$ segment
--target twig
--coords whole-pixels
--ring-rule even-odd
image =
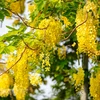
[[[26,43],[22,37],[21,38],[23,42],[26,46],[27,47],[31,50],[36,50],[36,48],[32,48]]]
[[[20,57],[12,66],[2,73],[1,72],[0,76],[6,73],[13,67],[20,61],[26,49],[26,46],[23,51],[20,56]]]
[[[12,89],[11,91],[10,89],[10,96],[11,100],[14,100],[13,93]]]
[[[27,24],[27,22],[25,22],[23,18],[17,13],[14,12],[7,8],[4,9],[7,9],[9,11],[13,14],[17,16],[18,18],[19,16],[19,18],[23,23],[24,25],[33,29],[36,29],[43,30],[48,28],[49,25],[49,23],[47,27],[43,28],[34,27]]]
[[[67,37],[64,39],[62,40],[64,41],[68,39],[76,29],[77,28],[86,22],[88,18],[88,15],[86,11],[86,17],[85,21],[84,21],[77,26],[69,33],[68,37]]]
[[[0,62],[0,64],[6,64],[6,62]]]

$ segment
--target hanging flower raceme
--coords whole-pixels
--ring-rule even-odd
[[[28,50],[25,49],[22,53],[22,49],[20,49],[22,48],[18,49],[16,54],[14,56],[14,54],[10,56],[9,56],[7,64],[7,68],[9,69],[9,67],[12,74],[14,76],[15,82],[14,80],[14,85],[13,90],[17,100],[25,100],[25,95],[26,95],[29,84],[28,71],[29,73],[27,62],[28,54],[27,56]],[[11,67],[13,68],[10,68]]]
[[[80,67],[79,69],[78,67],[78,72],[74,74],[73,75],[73,79],[75,83],[74,86],[75,84],[76,91],[78,91],[81,87],[82,89],[82,86],[84,82],[84,70]]]
[[[20,14],[24,12],[25,7],[24,6],[25,0],[14,0],[16,1],[12,0],[6,0],[5,4],[7,9],[12,10],[10,11],[16,13],[20,13]]]
[[[48,18],[50,19],[45,19],[40,22],[39,27],[40,29],[36,31],[36,34],[38,39],[43,41],[43,44],[44,42],[46,46],[50,48],[50,49],[55,47],[56,44],[60,42],[62,31],[61,25],[60,21],[56,20],[52,17]]]
[[[100,100],[100,69],[95,75],[95,77],[92,73],[90,80],[90,93],[93,98],[93,100]]]
[[[86,5],[85,5],[83,9],[78,9],[76,17],[76,26],[82,23],[83,21],[84,23],[77,28],[77,34],[76,32],[78,43],[78,49],[79,53],[87,53],[89,57],[90,56],[91,57],[96,55],[97,53],[98,55],[97,48],[96,38],[97,34],[97,29],[96,25],[98,24],[97,21],[98,23],[97,9],[96,5],[92,2],[88,1]]]
[[[10,93],[10,86],[12,85],[13,79],[9,73],[6,73],[1,76],[0,77],[0,96],[3,97],[7,97]]]
[[[27,89],[29,85],[28,71],[27,64],[27,51],[25,51],[25,52],[21,59],[16,65],[17,66],[14,66],[15,79],[14,88],[14,92],[16,96],[16,99],[19,100],[23,99],[24,100],[25,98],[25,94],[26,96]],[[21,51],[18,51],[18,54],[21,54],[19,52]]]

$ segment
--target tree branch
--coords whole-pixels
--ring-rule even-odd
[[[86,11],[86,17],[85,21],[84,21],[75,27],[69,34],[64,40],[63,38],[63,41],[67,40],[72,34],[76,29],[77,28],[82,25],[87,21],[88,17],[88,13]]]
[[[6,73],[13,67],[20,61],[26,49],[26,47],[25,47],[19,58],[12,66],[2,73],[1,72],[0,76]]]
[[[16,16],[22,21],[24,25],[33,29],[36,29],[43,30],[48,28],[49,24],[48,25],[47,27],[43,28],[34,27],[29,25],[28,24],[28,23],[24,21],[24,17],[23,19],[19,14],[14,12],[7,8],[4,9],[6,9],[10,12]]]
[[[0,64],[6,64],[6,62],[0,62]]]
[[[26,46],[28,48],[31,50],[36,50],[38,48],[32,48],[26,43],[22,37],[21,38],[23,42]]]

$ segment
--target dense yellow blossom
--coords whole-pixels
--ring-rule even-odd
[[[77,91],[80,86],[82,89],[82,86],[84,82],[84,70],[80,67],[79,69],[78,67],[78,72],[75,74],[73,74],[73,79],[75,82],[75,84],[74,84],[76,88]]]
[[[93,18],[91,14],[88,14],[88,18],[87,22],[83,24],[83,25],[78,28],[77,29],[77,34],[78,44],[78,48],[79,52],[89,53],[88,54],[90,55],[95,53],[96,51],[96,41],[95,43],[96,37],[96,29],[93,22]],[[85,14],[81,11],[83,10],[81,10],[77,12],[77,20],[76,18],[77,25],[84,21],[85,19],[86,13]],[[85,16],[83,16],[84,14]]]
[[[41,40],[42,38],[42,40],[46,45],[48,47],[51,49],[52,46],[52,48],[55,47],[56,44],[60,41],[61,37],[62,30],[61,27],[61,23],[57,20],[56,20],[52,17],[48,18],[50,19],[45,19],[40,22],[39,27],[40,29],[36,32],[36,34],[39,40]],[[46,28],[42,30],[41,29],[40,31],[41,28]]]
[[[10,87],[12,84],[12,80],[11,76],[7,73],[6,73],[1,76],[0,77],[0,96],[3,97],[7,97],[9,95],[10,91]]]
[[[11,10],[12,12],[17,13],[23,13],[24,9],[24,6],[25,0],[18,0],[14,1],[10,0],[5,0],[8,2],[6,4],[7,8]]]
[[[98,71],[95,76],[94,78],[93,74],[91,75],[90,82],[90,93],[93,98],[93,100],[100,100],[100,71]]]
[[[13,89],[16,96],[16,99],[19,100],[25,100],[26,90],[27,89],[24,90],[21,86],[21,89],[19,85],[15,83],[14,86],[14,88]],[[25,80],[24,83],[26,82]]]
[[[17,66],[14,66],[15,81],[14,86],[14,92],[16,96],[16,99],[19,100],[24,100],[25,98],[25,94],[26,96],[27,89],[29,85],[28,71],[27,64],[27,51],[25,51],[25,52],[21,59],[16,65]],[[18,58],[20,55],[20,50],[19,48],[18,55],[19,55]]]
[[[14,55],[14,54],[10,56],[9,56],[7,64],[7,68],[11,68],[9,67],[13,66],[11,70],[13,75],[15,79],[14,86],[13,91],[14,89],[14,93],[15,95],[17,100],[24,100],[25,98],[25,94],[26,96],[27,89],[29,85],[29,81],[28,74],[29,71],[27,65],[27,60],[28,56],[27,58],[28,54],[27,56],[27,50],[25,51],[23,55],[21,55],[22,53],[22,49],[18,49],[17,54]],[[19,61],[17,60],[21,57],[21,59]],[[14,66],[15,63],[17,64],[15,65]],[[15,62],[17,62],[18,61],[18,63]]]
[[[41,29],[37,29],[35,33],[34,33],[36,37],[34,40],[34,47],[37,43],[39,45],[40,53],[38,55],[39,60],[41,63],[42,68],[43,68],[47,71],[51,70],[50,69],[50,65],[51,67],[50,62],[50,51],[53,51],[51,50],[55,51],[56,45],[57,44],[59,43],[62,36],[62,31],[61,24],[59,20],[55,20],[53,17],[49,17],[47,20],[46,18],[42,20],[39,24],[39,28]],[[36,40],[36,44],[35,42]]]
[[[83,9],[79,9],[77,12],[76,19],[76,26],[80,24],[86,20],[86,22],[77,28],[77,34],[76,32],[78,43],[78,50],[81,54],[82,52],[87,53],[91,58],[91,56],[95,56],[96,53],[97,55],[97,49],[96,51],[97,47],[96,39],[97,33],[97,29],[95,25],[98,23],[94,23],[97,21],[97,16],[95,15],[97,15],[96,11],[97,9],[96,5],[92,2],[89,1],[84,7]],[[94,17],[92,14],[92,12],[85,13],[90,10],[91,10],[94,12],[95,18]],[[87,15],[87,20],[86,18]],[[92,6],[93,5],[95,6]]]
[[[87,12],[85,11],[89,12],[90,10],[93,11],[94,16],[97,18],[99,17],[97,13],[97,5],[93,2],[90,1],[92,0],[87,0],[87,2],[85,6],[84,7],[84,11]]]
[[[79,9],[77,12],[76,19],[76,26],[80,24],[81,23],[86,20],[86,22],[77,28],[77,34],[76,32],[78,43],[78,50],[81,54],[82,52],[87,53],[91,58],[91,56],[95,56],[96,53],[97,55],[97,46],[96,39],[97,33],[97,29],[95,25],[96,25],[98,21],[97,18],[98,18],[97,13],[97,9],[96,5],[92,2],[88,1],[86,5],[85,5],[83,9]],[[89,11],[92,10],[94,15],[93,17],[92,12],[90,12],[87,11]],[[89,12],[88,13],[87,13],[85,12]],[[87,15],[87,20],[86,18]]]

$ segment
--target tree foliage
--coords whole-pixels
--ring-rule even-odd
[[[37,88],[38,92],[41,83],[47,84],[45,78],[48,76],[52,77],[52,79],[56,81],[57,85],[56,83],[53,87],[55,91],[54,93],[56,96],[50,98],[50,100],[67,100],[70,98],[75,98],[78,100],[80,97],[80,92],[84,87],[86,75],[90,80],[89,85],[90,85],[88,97],[92,99],[99,100],[100,96],[99,92],[100,90],[99,82],[100,52],[100,29],[99,25],[100,15],[100,4],[99,0],[41,0],[0,0],[0,21],[3,22],[7,17],[10,20],[15,19],[11,26],[6,27],[10,30],[0,37],[0,49],[1,61],[6,54],[7,61],[6,59],[5,62],[1,62],[0,69],[1,72],[0,77],[0,96],[4,98],[7,97],[11,99],[21,100],[25,100],[32,99],[29,94],[35,94],[34,92]],[[80,66],[75,67],[75,64],[77,61],[79,66],[80,64],[83,54],[87,55],[89,60],[91,60],[94,64],[87,73],[84,69],[82,65]]]

